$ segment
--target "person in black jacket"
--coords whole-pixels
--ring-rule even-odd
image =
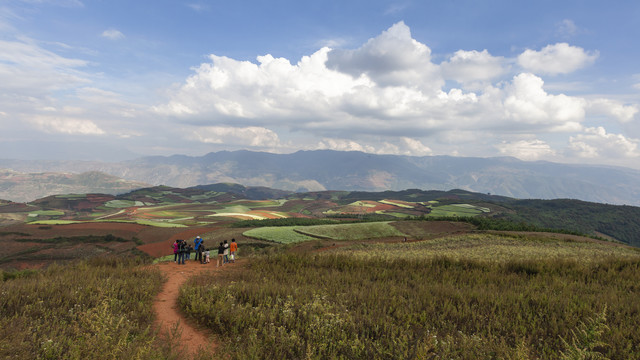
[[[187,252],[188,251],[186,242],[183,240],[179,240],[178,259],[178,264],[185,264],[185,260]]]
[[[218,256],[217,263],[216,267],[224,265],[224,257],[225,247],[223,242],[220,242],[218,249]]]

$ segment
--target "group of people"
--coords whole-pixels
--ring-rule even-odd
[[[181,239],[176,240],[172,246],[174,254],[174,262],[181,264],[185,264],[185,260],[190,260],[191,252],[195,251],[194,261],[198,261],[202,264],[206,264],[210,262],[211,252],[212,249],[205,247],[203,239],[198,235],[194,240],[194,246]],[[229,244],[226,239],[218,245],[217,252],[217,267],[231,262],[235,262],[238,245],[233,238]]]

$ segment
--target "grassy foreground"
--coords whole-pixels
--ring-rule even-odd
[[[640,359],[640,333],[636,330],[640,319],[640,287],[640,254],[633,249],[621,248],[607,255],[602,245],[567,242],[560,240],[537,240],[497,237],[486,237],[396,245],[391,251],[388,244],[372,245],[366,249],[353,248],[317,254],[278,254],[253,259],[247,271],[198,276],[181,290],[179,302],[184,310],[220,336],[220,358],[239,359],[608,359]],[[564,259],[544,255],[568,246],[567,253],[578,250],[578,255]],[[504,250],[498,256],[475,254],[485,247]]]
[[[159,345],[156,334],[152,330],[153,313],[152,300],[160,290],[163,280],[160,272],[142,269],[139,262],[111,258],[82,261],[69,265],[54,265],[43,271],[25,272],[16,277],[1,273],[0,284],[2,289],[0,295],[0,358],[5,359],[156,359],[171,358],[171,351]]]

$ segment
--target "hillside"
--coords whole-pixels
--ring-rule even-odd
[[[640,171],[626,168],[600,166],[574,165],[545,162],[528,162],[509,157],[481,158],[434,156],[418,157],[320,150],[316,151],[300,151],[290,154],[280,154],[246,151],[221,151],[197,157],[180,155],[147,157],[114,163],[67,161],[34,161],[0,160],[0,167],[26,172],[64,171],[69,172],[101,171],[121,178],[156,185],[165,185],[183,188],[214,183],[238,183],[247,186],[259,186],[301,192],[331,190],[362,191],[376,191],[412,189],[427,189],[440,190],[463,189],[474,192],[520,198],[547,199],[564,198],[612,204],[640,205]]]
[[[124,221],[156,226],[215,226],[241,220],[253,220],[278,219],[284,226],[286,218],[392,220],[411,218],[436,218],[445,217],[456,219],[475,217],[486,219],[482,224],[475,221],[478,226],[503,230],[541,231],[539,230],[563,231],[605,238],[640,247],[640,207],[601,204],[567,199],[545,200],[522,200],[457,189],[446,191],[410,189],[399,191],[369,192],[325,191],[298,193],[261,187],[249,187],[237,184],[224,183],[182,188],[162,186],[142,188],[118,195],[92,193],[50,196],[27,203],[0,202],[0,225],[34,221],[66,222],[71,221]]]
[[[33,200],[51,195],[76,193],[80,194],[89,193],[120,194],[139,188],[150,186],[142,182],[130,180],[124,180],[115,176],[96,171],[85,172],[77,174],[71,173],[50,172],[36,173],[23,173],[11,170],[0,170],[0,198],[6,199],[17,202],[28,202]]]

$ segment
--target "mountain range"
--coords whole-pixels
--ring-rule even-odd
[[[114,194],[121,193],[136,187],[159,185],[182,187],[228,182],[252,186],[261,186],[297,192],[330,190],[375,191],[412,189],[437,190],[460,189],[524,199],[551,199],[564,198],[612,204],[640,205],[640,171],[628,168],[588,165],[563,164],[540,161],[533,162],[523,161],[510,157],[478,158],[442,156],[427,156],[421,157],[333,151],[329,150],[301,151],[290,154],[244,151],[217,151],[197,157],[181,155],[145,157],[119,162],[0,160],[0,168],[24,174],[39,174],[47,172],[74,173],[94,172],[93,177],[99,177],[95,172],[101,172],[120,179],[112,189],[103,188],[98,192]],[[19,184],[14,177],[12,181],[0,177],[0,198],[16,201],[27,201],[53,194],[51,191],[60,191],[54,186],[45,186],[46,181],[56,181],[55,177],[46,179],[38,178],[42,191],[22,192],[19,199],[15,190]],[[65,192],[89,192],[84,190],[72,191]],[[121,187],[127,183],[127,190]]]

